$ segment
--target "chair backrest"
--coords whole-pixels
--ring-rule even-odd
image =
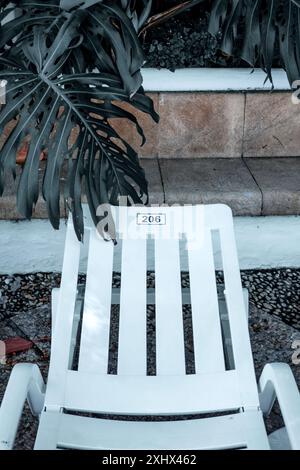
[[[247,408],[258,408],[258,399],[237,255],[234,234],[231,209],[223,205],[199,206],[112,208],[116,224],[117,237],[121,246],[121,274],[118,361],[118,376],[147,376],[147,340],[146,333],[148,247],[150,243],[154,244],[155,284],[156,362],[156,376],[186,376],[181,277],[181,259],[180,246],[184,246],[187,254],[190,285],[195,367],[195,375],[225,377],[226,371],[216,282],[213,243],[213,234],[219,238],[222,257],[227,306],[240,404]],[[108,365],[114,247],[113,243],[104,241],[87,217],[87,232],[85,242],[89,244],[86,286],[82,320],[78,367],[78,374],[107,375]],[[69,221],[58,310],[59,314],[53,339],[50,372],[50,388],[62,382],[68,369],[80,251],[80,245],[75,236],[71,221]],[[56,390],[56,400],[60,399]]]

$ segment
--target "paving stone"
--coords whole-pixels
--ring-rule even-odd
[[[245,121],[244,143],[243,154],[246,157],[263,157],[300,156],[299,141],[299,106],[292,103],[292,92],[287,92],[279,93],[275,92],[273,93],[255,93],[247,94],[246,98]]]
[[[159,127],[159,158],[166,158],[185,158],[242,157],[242,146],[244,111],[244,105],[245,99],[243,93],[228,93],[224,94],[208,93],[160,93],[159,105],[160,122]]]
[[[262,192],[263,204],[262,215],[296,215],[300,214],[300,158],[285,158],[276,157],[272,158],[249,158],[245,159],[246,163],[255,179]]]
[[[243,161],[240,159],[231,158],[233,159],[192,159],[160,160],[166,202],[170,204],[179,203],[184,204],[207,203],[224,203],[229,205],[232,209],[235,215],[260,215],[261,211],[261,194],[249,171]]]

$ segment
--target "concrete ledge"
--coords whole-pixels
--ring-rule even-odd
[[[300,215],[300,158],[279,158],[246,158],[245,162],[260,189],[262,196],[262,215]]]
[[[261,90],[271,90],[271,83],[266,79],[266,75],[261,69],[237,68],[233,69],[227,68],[187,68],[179,69],[172,73],[166,69],[144,68],[142,72],[144,81],[143,85],[146,91],[156,92],[159,91],[238,91]],[[285,70],[275,69],[273,73],[274,90],[289,90],[290,87]]]
[[[193,159],[159,160],[161,168],[162,182],[164,189],[166,203],[194,204],[199,203],[224,203],[230,206],[236,216],[296,215],[300,215],[300,157],[293,157],[279,158],[216,159]]]
[[[242,159],[234,159],[198,159],[164,160],[160,161],[163,182],[165,193],[165,202],[171,204],[177,203],[196,204],[225,203],[231,207],[235,215],[261,215],[262,198],[261,193],[258,187]]]
[[[300,157],[276,158],[239,158],[225,159],[217,158],[195,159],[182,158],[168,160],[164,159],[142,159],[141,164],[145,170],[149,185],[150,204],[201,204],[224,203],[230,206],[235,216],[288,215],[300,215]],[[17,220],[21,219],[16,210],[16,200],[15,193],[17,185],[11,178],[4,196],[0,200],[0,220]],[[46,203],[40,198],[32,218],[47,218]],[[61,196],[61,216],[65,215],[64,200]],[[42,170],[39,177],[42,181]]]

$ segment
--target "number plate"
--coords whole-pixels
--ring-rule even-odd
[[[137,216],[137,224],[140,225],[166,225],[166,214],[162,214],[158,213],[157,214],[153,213],[152,214],[138,213]]]

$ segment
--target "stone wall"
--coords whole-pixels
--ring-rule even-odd
[[[151,118],[126,106],[138,119],[144,129],[147,140],[146,144],[140,149],[140,139],[135,130],[134,125],[118,119],[111,121],[118,132],[132,144],[142,157],[177,158],[211,158],[266,157],[291,157],[300,155],[299,140],[300,106],[293,104],[291,98],[291,92],[235,93],[180,93],[165,93],[148,93],[153,99],[156,111],[160,114],[161,121],[159,125],[152,122]]]

